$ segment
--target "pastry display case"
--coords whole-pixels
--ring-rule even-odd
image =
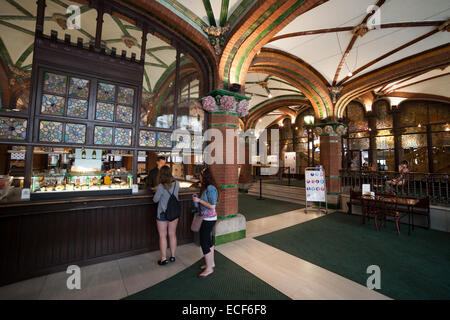
[[[94,191],[108,191],[127,190],[131,193],[133,178],[131,171],[130,158],[132,156],[125,151],[119,151],[96,149],[87,149],[81,148],[69,149],[48,148],[44,149],[36,149],[34,155],[34,168],[31,180],[31,190],[32,195],[46,194],[69,193],[81,192],[81,194],[88,194]]]

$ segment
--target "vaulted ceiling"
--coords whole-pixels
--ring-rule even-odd
[[[213,66],[215,86],[226,88],[229,83],[240,83],[244,88],[243,93],[253,97],[251,107],[267,103],[284,95],[297,95],[310,101],[318,117],[341,116],[347,103],[368,93],[387,94],[424,94],[450,98],[447,88],[450,78],[448,65],[450,61],[450,2],[445,0],[201,0],[116,0],[121,3],[163,24],[204,51]],[[0,0],[0,55],[17,73],[30,71],[36,11],[35,1],[23,0]],[[146,61],[146,76],[144,80],[144,92],[151,92],[164,74],[174,66],[175,49],[160,39],[149,34]],[[105,16],[104,43],[107,49],[115,48],[139,55],[142,31],[131,22],[116,16]],[[68,0],[47,0],[46,33],[51,29],[72,35],[72,40],[81,36],[86,45],[95,38],[95,12],[86,5],[82,7],[82,30],[62,30],[54,19],[54,13],[64,13],[67,6],[75,2]],[[132,40],[131,48],[126,42],[127,38]],[[216,38],[214,32],[221,33]],[[80,0],[75,3],[88,3]]]

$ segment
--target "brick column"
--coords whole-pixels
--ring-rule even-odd
[[[208,96],[203,100],[204,106],[209,109],[214,102],[211,104],[212,96],[215,101],[214,111],[209,111],[209,124],[208,129],[214,129],[218,130],[222,133],[223,141],[223,155],[214,154],[210,155],[218,161],[221,159],[220,163],[214,163],[210,164],[211,171],[220,189],[220,193],[216,209],[218,216],[218,220],[213,230],[215,246],[216,245],[244,238],[246,235],[246,221],[244,216],[238,213],[238,185],[239,181],[238,170],[239,167],[237,154],[238,146],[238,136],[239,120],[236,108],[239,101],[248,100],[245,96],[233,92],[217,89],[208,94]],[[229,100],[225,102],[223,106],[219,106],[224,96],[233,96],[237,103],[232,110],[225,112],[223,108],[229,110],[228,106]],[[213,152],[217,152],[217,148]]]
[[[340,171],[342,168],[342,163],[341,159],[342,155],[342,151],[341,136],[320,136],[320,163],[324,168],[326,177],[327,191],[329,193],[339,193],[341,184],[340,177]]]
[[[220,188],[219,205],[217,209],[218,216],[225,216],[237,214],[238,208],[238,179],[237,146],[237,139],[234,137],[232,143],[227,143],[227,131],[229,135],[237,133],[239,122],[237,114],[233,112],[216,111],[210,113],[209,124],[209,128],[213,128],[221,131],[224,139],[223,150],[223,164],[212,164],[211,169],[215,179]],[[226,164],[227,158],[231,152],[234,154],[232,164]]]
[[[342,168],[342,136],[346,129],[344,125],[340,123],[331,123],[327,124],[318,124],[315,130],[320,136],[320,164],[324,167],[326,178],[327,190],[328,194],[335,196],[340,192],[341,182],[340,171]]]

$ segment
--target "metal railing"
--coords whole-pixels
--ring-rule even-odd
[[[364,171],[340,170],[341,180],[341,192],[345,193],[351,190],[361,190],[363,184],[371,184],[371,190],[376,193],[395,194],[401,196],[409,196],[417,198],[423,198],[429,196],[432,204],[443,205],[450,205],[450,183],[449,174],[438,174],[411,172],[406,175],[403,184],[394,186],[388,183],[393,179],[398,178],[400,174],[392,171]]]

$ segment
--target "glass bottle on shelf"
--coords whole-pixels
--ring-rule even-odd
[[[83,148],[82,153],[81,157],[82,155],[82,159],[86,159],[86,152]]]
[[[92,159],[96,159],[96,152],[95,149],[92,153]]]

